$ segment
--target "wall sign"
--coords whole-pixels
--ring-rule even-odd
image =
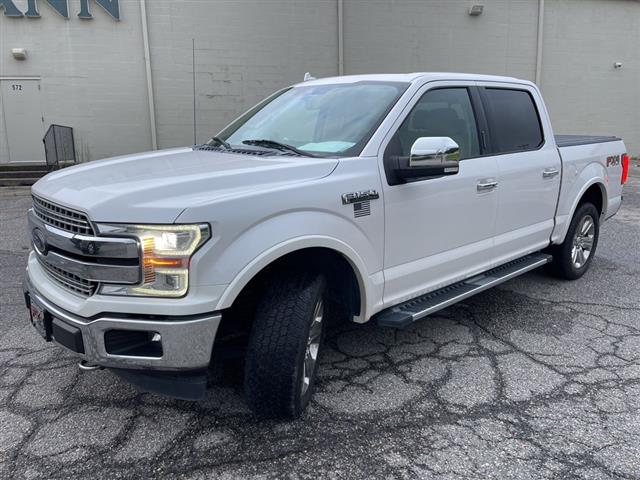
[[[16,6],[13,0],[0,0],[0,9],[4,8],[4,15],[8,17],[20,18],[24,17],[33,18],[40,18],[37,0],[27,0],[27,11],[23,13]],[[116,20],[120,20],[119,0],[93,0],[99,5]],[[68,0],[43,0],[47,3],[59,14],[63,17],[69,19]],[[92,19],[93,17],[89,9],[90,0],[79,0],[80,11],[77,16],[82,19]]]

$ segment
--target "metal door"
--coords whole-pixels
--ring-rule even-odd
[[[5,78],[0,80],[0,91],[2,110],[8,146],[9,162],[13,163],[20,162],[44,162],[45,158],[42,140],[44,132],[44,125],[40,95],[40,79]]]
[[[498,171],[496,158],[479,156],[476,152],[460,161],[459,171],[456,175],[424,179],[393,185],[384,181],[385,225],[385,285],[384,300],[386,305],[392,305],[478,274],[492,267],[494,258],[493,240],[497,207],[497,194],[493,183]],[[466,99],[473,126],[462,122],[467,133],[476,131],[477,119],[473,118],[468,82],[431,82],[423,87],[409,104],[406,113],[398,121],[404,124],[423,101],[428,103],[432,93],[452,91]],[[449,126],[460,126],[459,107],[439,99],[433,102],[434,112],[441,111],[456,116],[448,122],[442,117],[442,128],[436,136],[456,137]],[[429,122],[418,122],[416,113],[410,123],[429,123],[438,116],[432,112]],[[402,144],[410,146],[412,138]],[[392,128],[396,133],[401,125]],[[416,126],[417,132],[424,129]]]
[[[539,250],[547,246],[555,224],[554,220],[561,182],[561,160],[555,143],[552,129],[541,98],[534,87],[526,85],[503,84],[495,82],[478,82],[479,86],[510,95],[523,94],[520,98],[528,100],[529,109],[515,110],[517,102],[506,96],[500,108],[487,108],[487,97],[482,94],[490,126],[492,118],[509,110],[504,104],[514,107],[512,117],[537,118],[528,125],[538,125],[540,137],[540,144],[523,144],[520,151],[507,147],[501,150],[500,139],[501,135],[507,135],[508,128],[499,128],[497,123],[491,132],[492,142],[498,167],[498,204],[495,235],[496,264],[501,264]],[[516,127],[509,134],[518,133],[527,130],[516,120],[509,122]]]

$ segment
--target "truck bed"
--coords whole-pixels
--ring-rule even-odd
[[[557,146],[561,148],[564,147],[583,145],[598,143],[612,142],[621,140],[620,138],[613,136],[602,136],[580,135],[555,135],[555,141]]]

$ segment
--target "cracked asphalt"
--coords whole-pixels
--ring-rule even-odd
[[[256,422],[243,403],[240,387],[231,383],[211,387],[205,400],[195,404],[140,392],[107,371],[80,373],[72,356],[40,339],[28,322],[19,286],[29,247],[24,214],[30,204],[29,189],[0,189],[0,267],[4,287],[0,292],[0,478],[34,479],[79,478],[349,478],[504,479],[640,478],[640,176],[632,176],[626,188],[623,209],[603,226],[598,251],[588,275],[575,282],[558,281],[539,270],[490,290],[399,332],[350,324],[329,335],[315,398],[303,418],[294,422]]]

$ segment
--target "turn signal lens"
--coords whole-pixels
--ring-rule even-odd
[[[625,154],[622,155],[622,169],[621,184],[623,185],[627,182],[629,169],[630,159],[629,155],[625,153]]]

